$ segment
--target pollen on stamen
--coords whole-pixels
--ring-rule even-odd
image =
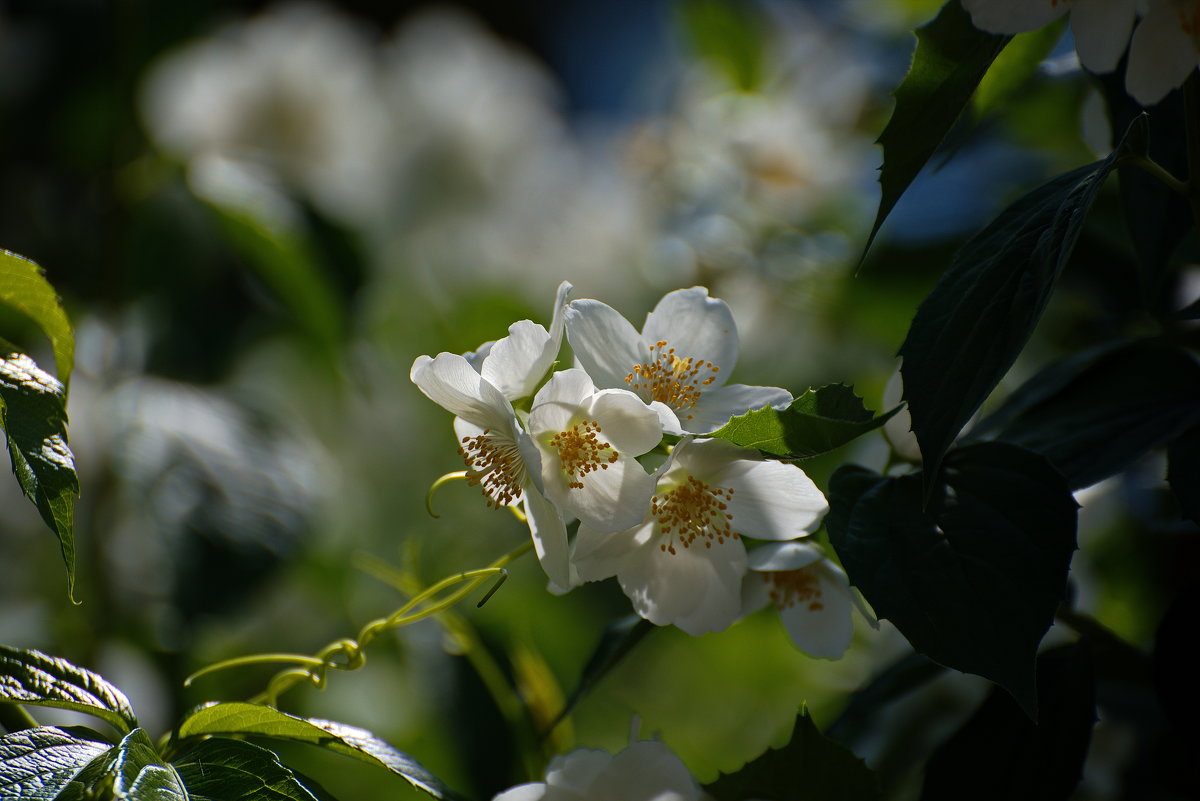
[[[710,361],[690,357],[678,357],[675,347],[670,347],[666,341],[659,341],[650,347],[650,359],[647,363],[634,365],[625,379],[630,389],[647,401],[661,401],[678,412],[685,412],[696,405],[704,388],[713,384],[720,369]],[[685,414],[685,419],[692,419],[692,414]]]
[[[805,603],[809,611],[820,611],[825,607],[820,600],[821,596],[820,582],[816,574],[807,568],[802,568],[797,570],[770,572],[762,572],[763,580],[771,585],[768,595],[773,603],[781,610]]]
[[[698,541],[703,541],[705,549],[711,549],[714,541],[722,546],[727,540],[740,540],[740,534],[732,529],[732,516],[725,511],[735,490],[727,488],[713,487],[689,475],[687,482],[664,493],[656,495],[651,499],[651,514],[658,525],[659,534],[665,538],[660,544],[660,550],[675,555],[677,546],[688,548]]]
[[[568,488],[580,489],[584,488],[583,477],[597,470],[607,470],[610,465],[617,463],[620,455],[609,443],[600,438],[602,429],[598,422],[584,419],[569,428],[558,433],[550,441],[550,445],[558,451],[562,468],[569,478]]]
[[[495,435],[488,428],[479,435],[462,438],[462,445],[457,449],[468,469],[465,477],[468,484],[474,486],[482,486],[489,507],[500,509],[511,505],[521,499],[521,486],[524,476],[524,463],[517,443],[508,438]]]

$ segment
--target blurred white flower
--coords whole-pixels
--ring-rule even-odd
[[[643,519],[654,490],[655,480],[635,458],[655,448],[663,438],[658,414],[632,393],[622,389],[597,390],[583,369],[574,368],[555,373],[535,397],[528,421],[530,435],[541,453],[542,480],[545,494],[564,512],[579,518],[582,525],[605,533],[626,529]]]
[[[620,313],[603,303],[588,299],[571,302],[566,309],[566,332],[577,359],[599,387],[627,387],[649,404],[657,401],[666,433],[710,433],[725,424],[731,417],[759,407],[788,405],[793,398],[785,389],[724,383],[737,362],[739,341],[733,316],[725,302],[709,297],[704,287],[694,287],[667,293],[649,314],[640,335]]]
[[[851,608],[856,605],[872,625],[878,625],[851,590],[845,573],[830,561],[813,545],[799,542],[766,543],[748,554],[748,571],[743,584],[743,613],[749,613],[769,604],[776,606],[788,634],[798,648],[815,657],[839,659],[849,647],[853,631]]]
[[[1172,89],[1178,86],[1200,66],[1200,0],[1150,0],[1149,9],[1133,34],[1126,77],[1126,89],[1141,105],[1148,106],[1158,102]]]
[[[990,32],[1012,34],[1038,29],[1070,11],[1070,24],[1080,62],[1089,70],[1102,73],[1111,71],[1115,68],[1130,39],[1140,0],[963,0],[963,6],[971,15],[973,23],[980,29]]]
[[[606,535],[581,524],[572,549],[572,564],[582,581],[600,580],[615,575],[639,615],[659,625],[674,624],[692,636],[725,629],[738,618],[741,608],[741,584],[748,562],[741,536],[780,541],[805,536],[818,528],[828,506],[823,494],[797,466],[760,459],[756,452],[736,447],[722,440],[686,440],[676,446],[658,478],[653,499],[642,523],[623,531]]]
[[[697,782],[679,758],[660,742],[639,740],[614,755],[602,750],[577,749],[565,755],[556,756],[547,767],[545,782],[529,783],[512,788],[494,797],[493,801],[635,801],[698,801],[705,798]]]
[[[913,464],[921,464],[922,458],[918,442],[911,428],[911,414],[906,406],[890,418],[883,426],[883,434],[896,457]],[[882,398],[882,406],[886,411],[903,402],[903,378],[898,366],[886,385]]]

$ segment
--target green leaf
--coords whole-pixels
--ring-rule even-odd
[[[808,458],[830,451],[882,425],[902,407],[897,407],[877,417],[865,407],[849,386],[834,383],[815,390],[810,389],[795,399],[789,407],[781,411],[768,407],[751,411],[731,419],[726,425],[709,435],[725,439],[739,446],[755,448],[775,457],[794,459]]]
[[[143,729],[138,728],[129,733],[108,755],[101,775],[96,783],[101,785],[111,779],[114,801],[189,801],[189,796],[176,769],[165,763]]]
[[[1007,689],[1031,717],[1036,716],[1035,654],[1065,593],[1068,568],[1074,548],[1077,507],[1063,479],[1044,458],[1005,443],[981,443],[952,450],[926,508],[920,472],[887,478],[850,464],[839,469],[830,480],[831,511],[826,520],[829,536],[853,584],[859,587],[880,618],[890,619],[918,651],[947,667],[984,676]]]
[[[753,798],[769,799],[773,801],[825,801],[832,798],[841,801],[871,801],[882,798],[877,778],[861,759],[842,746],[824,737],[814,724],[806,709],[802,710],[796,721],[790,741],[785,747],[768,751],[733,774],[723,775],[703,789],[718,801],[740,801]]]
[[[382,767],[404,778],[415,787],[438,799],[456,799],[460,798],[414,759],[366,730],[332,721],[294,716],[264,705],[236,702],[232,703],[213,703],[199,707],[189,714],[178,728],[177,736],[180,740],[203,735],[235,735],[265,737],[301,742],[314,745]]]
[[[247,742],[223,738],[203,740],[174,763],[192,801],[318,801],[318,799],[272,751]]]
[[[693,45],[701,56],[726,75],[734,87],[743,91],[754,91],[761,86],[763,79],[764,27],[753,4],[735,3],[725,0],[687,0],[679,6],[683,25]]]
[[[1197,490],[1200,485],[1200,425],[1188,431],[1171,443],[1168,449],[1168,461],[1167,480],[1180,506],[1183,516],[1200,525],[1200,494]]]
[[[14,474],[25,495],[34,503],[46,524],[57,536],[67,573],[68,596],[73,599],[75,564],[74,529],[74,504],[79,488],[73,455],[67,443],[64,385],[43,371],[27,356],[14,350],[0,339],[0,427],[4,432]]]
[[[981,117],[997,111],[1022,90],[1037,73],[1041,63],[1051,52],[1063,35],[1066,24],[1066,17],[1061,17],[1054,22],[1039,29],[1016,35],[996,58],[979,83],[972,100],[972,106],[977,116]]]
[[[941,459],[959,431],[1008,370],[1031,335],[1079,235],[1086,216],[1104,181],[1122,156],[1145,147],[1146,126],[1144,116],[1132,125],[1123,144],[1105,159],[1058,176],[1018,199],[956,253],[945,273],[917,311],[900,352],[903,358],[901,369],[914,432],[923,454],[927,488],[931,488]]]
[[[74,337],[68,318],[53,288],[45,278],[41,267],[32,261],[6,250],[0,249],[0,301],[33,320],[50,341],[53,350],[59,382],[68,387],[73,366],[74,348]]]
[[[35,650],[19,650],[0,645],[0,700],[9,702],[69,709],[93,715],[107,722],[123,734],[129,732],[137,726],[137,721],[128,699],[118,688],[94,672],[74,665],[63,659],[50,656]]]
[[[996,437],[1047,457],[1074,490],[1089,486],[1128,467],[1136,459],[1200,423],[1200,366],[1187,351],[1150,341],[1138,341],[1105,354],[1088,365],[1054,393],[1028,405],[1023,388],[1013,395],[1012,404],[1027,406],[1008,421]],[[1044,383],[1038,373],[1026,385],[1040,395]],[[1004,404],[996,414],[1007,414]]]
[[[917,45],[909,72],[895,92],[895,110],[876,143],[883,147],[883,164],[880,169],[881,201],[864,252],[869,248],[884,221],[899,199],[937,149],[960,115],[992,63],[1012,37],[982,32],[975,28],[958,0],[949,0],[934,20],[916,31]]]
[[[90,731],[81,727],[40,727],[14,732],[0,737],[0,801],[54,801],[82,770],[112,747],[110,743],[98,741]]]
[[[1008,694],[994,690],[964,725],[933,753],[927,765],[922,801],[958,801],[967,797],[975,801],[1000,801],[1004,799],[1067,799],[1080,780],[1092,728],[1096,719],[1094,678],[1088,642],[1080,642],[1047,651],[1037,658],[1039,721],[1030,721]]]

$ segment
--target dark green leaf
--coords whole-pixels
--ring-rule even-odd
[[[762,84],[765,44],[764,29],[756,8],[751,4],[729,2],[729,0],[686,0],[680,7],[685,30],[699,55],[725,74],[733,86],[742,91],[755,91]]]
[[[863,761],[842,746],[824,737],[816,727],[805,709],[798,716],[789,744],[782,749],[771,749],[733,774],[723,775],[704,789],[718,801],[744,801],[748,799],[769,799],[773,801],[826,801],[831,798],[840,801],[871,801],[882,798],[876,776]]]
[[[123,734],[137,727],[137,721],[127,697],[115,686],[96,673],[34,650],[19,650],[0,645],[0,700],[25,704],[48,706],[75,710],[99,717],[112,725]]]
[[[68,318],[53,288],[46,280],[40,267],[35,262],[0,248],[0,301],[32,319],[49,339],[53,349],[58,377],[64,387],[68,386],[73,365],[74,339]]]
[[[739,446],[754,448],[776,457],[792,459],[808,458],[830,451],[882,425],[902,407],[897,407],[877,417],[865,407],[849,386],[834,383],[815,390],[810,389],[794,400],[788,408],[781,411],[768,407],[751,411],[731,419],[726,425],[709,435],[725,439]]]
[[[926,771],[922,801],[958,801],[967,798],[977,801],[1024,799],[1031,801],[1060,801],[1069,797],[1080,779],[1095,718],[1095,686],[1088,643],[1082,642],[1050,650],[1039,656],[1037,665],[1039,720],[1034,724],[1007,694],[994,689],[974,715],[931,756]]]
[[[53,801],[89,763],[112,748],[111,744],[94,739],[93,733],[81,727],[39,727],[15,732],[0,737],[0,801]]]
[[[112,778],[112,788],[115,801],[189,801],[189,795],[175,769],[164,762],[144,730],[139,728],[131,732],[112,750],[107,772]]]
[[[1200,425],[1188,431],[1171,443],[1168,449],[1168,464],[1167,479],[1172,491],[1179,503],[1183,515],[1200,525]]]
[[[282,764],[274,752],[247,742],[223,738],[214,738],[201,741],[174,763],[193,801],[319,801],[317,797],[301,782],[291,770]]]
[[[25,495],[34,503],[46,524],[57,536],[67,573],[68,595],[73,598],[75,558],[74,537],[74,503],[79,489],[73,454],[67,443],[64,386],[56,379],[43,371],[29,357],[10,348],[6,342],[0,339],[0,427],[4,431],[14,474]]]
[[[894,93],[896,102],[892,117],[876,142],[882,146],[884,158],[880,178],[882,193],[878,212],[867,242],[867,250],[890,211],[936,150],[961,114],[984,75],[1011,37],[982,32],[975,28],[958,0],[949,0],[934,20],[916,31],[917,46],[909,72]]]
[[[1084,488],[1120,471],[1149,450],[1167,442],[1200,422],[1200,366],[1189,353],[1173,347],[1142,340],[1103,355],[1050,395],[1023,409],[1009,420],[996,437],[1046,456],[1065,478],[1072,489]],[[1039,375],[1027,383],[1040,390]],[[1019,390],[1013,401],[1023,403]],[[1006,413],[1003,405],[997,414]]]
[[[977,116],[984,116],[997,111],[1022,90],[1037,73],[1041,62],[1049,55],[1062,36],[1066,25],[1066,17],[1061,17],[1056,21],[1039,29],[1016,35],[996,58],[980,82],[972,100],[972,105]]]
[[[859,587],[878,615],[891,620],[917,650],[947,667],[983,676],[1005,687],[1031,716],[1036,715],[1035,654],[1065,592],[1068,567],[1075,545],[1076,505],[1063,479],[1044,458],[1005,443],[980,443],[951,451],[927,508],[924,504],[921,473],[884,478],[852,465],[837,470],[830,482],[831,512],[826,521],[829,536],[853,584]]]
[[[238,702],[234,703],[213,703],[199,707],[187,716],[179,727],[177,735],[180,740],[203,735],[237,735],[275,738],[311,744],[379,766],[401,776],[414,786],[438,799],[455,799],[460,798],[413,758],[399,751],[367,730],[331,721],[294,716],[267,706]]]
[[[651,631],[655,628],[654,624],[636,615],[630,615],[606,626],[599,642],[582,670],[578,684],[567,700],[562,711],[555,720],[550,730],[567,716],[579,701],[593,688]]]
[[[957,434],[1007,371],[1028,340],[1081,231],[1084,219],[1103,183],[1122,155],[1145,147],[1145,118],[1140,118],[1131,127],[1122,146],[1105,159],[1058,176],[1017,200],[960,249],[931,293],[920,305],[901,349],[904,391],[926,470],[927,489],[932,487],[941,459]]]

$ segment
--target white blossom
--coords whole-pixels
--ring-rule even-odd
[[[1147,106],[1158,102],[1172,89],[1178,86],[1200,66],[1200,0],[1151,0],[1148,10],[1133,34],[1126,77],[1126,89],[1141,104]]]
[[[1040,28],[1070,11],[1071,29],[1081,63],[1090,70],[1102,73],[1112,71],[1116,66],[1129,41],[1137,11],[1138,0],[963,0],[963,6],[971,15],[973,23],[979,28],[990,32],[1013,34]]]

